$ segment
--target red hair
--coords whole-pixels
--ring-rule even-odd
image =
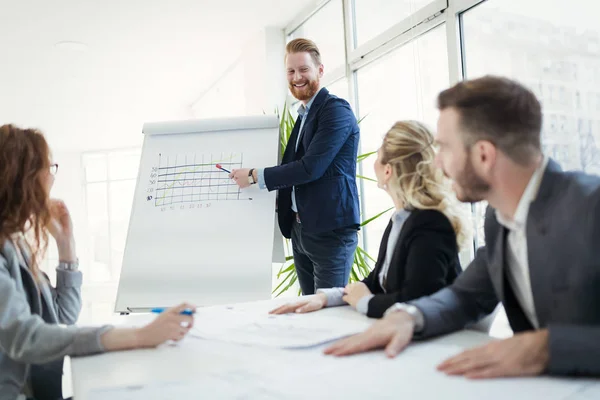
[[[33,242],[26,241],[31,251],[31,261],[29,267],[35,278],[39,278],[39,266],[38,261],[42,258],[47,246],[48,233],[46,228],[51,218],[48,189],[45,182],[45,174],[49,173],[50,161],[50,152],[49,147],[42,133],[34,129],[22,129],[12,125],[2,125],[0,129],[0,244],[10,239],[15,234],[26,234]]]

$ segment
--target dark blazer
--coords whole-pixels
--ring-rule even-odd
[[[600,375],[600,178],[579,172],[563,172],[555,161],[549,160],[536,198],[530,206],[526,224],[527,246],[531,286],[537,318],[541,328],[547,328],[549,333],[549,364],[547,372],[551,374]],[[452,285],[431,296],[411,302],[422,311],[425,321],[424,329],[416,337],[428,337],[458,330],[492,312],[499,301],[503,303],[509,322],[515,332],[530,330],[531,326],[506,279],[505,247],[507,230],[497,220],[493,209],[488,208],[485,221],[486,246],[480,248],[471,264]]]
[[[378,258],[374,269],[363,281],[374,295],[369,302],[367,316],[379,319],[391,305],[397,302],[404,302],[434,293],[452,283],[461,272],[456,235],[451,223],[443,213],[435,210],[422,210],[414,209],[404,223],[394,249],[387,275],[385,282],[385,293],[379,282],[379,275],[384,263],[387,251],[387,245],[392,226],[392,220],[388,225],[381,242]]]
[[[356,180],[356,162],[359,140],[359,130],[356,118],[348,102],[331,94],[323,87],[316,96],[308,112],[297,151],[295,147],[299,132],[301,121],[297,120],[284,153],[281,165],[264,169],[264,179],[268,190],[278,190],[278,221],[283,237],[290,238],[292,226],[295,217],[291,207],[292,186],[295,186],[296,202],[303,229],[314,233],[330,231],[339,228],[354,226],[359,227],[359,204]]]

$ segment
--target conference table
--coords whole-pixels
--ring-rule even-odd
[[[439,399],[474,399],[499,400],[540,399],[549,400],[600,399],[600,380],[588,379],[543,377],[482,380],[475,381],[459,377],[448,377],[434,368],[438,363],[464,349],[483,344],[495,339],[482,332],[466,330],[445,336],[412,344],[401,354],[394,359],[387,358],[381,350],[345,357],[335,357],[322,354],[327,343],[320,343],[309,346],[280,348],[277,341],[296,334],[285,327],[268,325],[274,329],[281,329],[281,337],[268,337],[273,331],[265,331],[264,343],[244,343],[228,340],[227,325],[241,316],[261,319],[270,309],[290,299],[275,299],[271,300],[199,308],[193,325],[207,329],[208,338],[191,333],[180,342],[164,344],[156,348],[109,353],[70,359],[74,400],[93,400],[102,399],[119,400],[197,398],[208,399],[355,399],[416,398],[420,400]],[[316,327],[334,321],[337,326],[368,327],[373,321],[361,315],[349,307],[336,307],[298,317]],[[149,314],[133,314],[125,316],[115,316],[111,323],[124,326],[141,326],[156,316]]]

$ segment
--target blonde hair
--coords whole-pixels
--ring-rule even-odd
[[[407,208],[439,210],[448,218],[456,234],[458,247],[462,247],[467,244],[468,236],[468,226],[465,222],[465,217],[455,196],[444,177],[442,170],[434,165],[435,154],[433,146],[433,135],[425,125],[416,121],[399,121],[394,124],[384,137],[381,149],[381,164],[389,164],[392,168],[392,177],[388,183],[389,189]]]
[[[312,41],[308,39],[301,38],[297,38],[289,42],[286,46],[285,60],[289,54],[293,54],[297,53],[306,52],[310,54],[313,61],[317,67],[322,64],[320,52],[316,44]]]

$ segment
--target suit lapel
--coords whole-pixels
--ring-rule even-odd
[[[4,257],[8,259],[12,259],[12,263],[18,265],[22,288],[28,295],[30,299],[30,312],[41,315],[42,309],[41,299],[38,294],[37,285],[32,273],[31,272],[26,263],[29,257],[27,252],[20,246],[9,240],[5,240],[3,250],[2,249]],[[19,257],[20,252],[23,258]]]
[[[58,316],[55,310],[54,305],[54,300],[52,294],[50,290],[49,282],[46,274],[40,271],[40,275],[39,279],[36,284],[40,294],[42,300],[45,302],[48,313],[47,317],[51,320],[46,322],[58,322]],[[23,256],[28,264],[32,263],[31,262],[31,256],[29,250],[21,246]],[[45,320],[45,316],[43,314],[43,304],[40,304],[39,306],[40,314]],[[27,267],[28,272],[29,272],[33,280],[33,276]]]
[[[301,156],[304,154],[313,135],[313,131],[312,126],[315,118],[316,110],[312,108],[315,106],[314,102],[308,113],[305,117],[306,119],[304,123],[303,128],[301,132],[299,132],[300,137],[300,141],[298,144],[298,155]]]
[[[498,227],[492,248],[490,276],[498,298],[504,306],[510,325],[514,332],[519,332],[531,329],[531,325],[516,298],[513,290],[508,281],[508,268],[506,255],[506,251],[508,230],[496,221]]]
[[[305,116],[305,121],[303,127],[302,132],[299,132],[300,137],[300,141],[298,145],[297,158],[301,157],[307,149],[309,144],[312,139],[314,132],[312,128],[317,115],[318,111],[324,103],[329,93],[326,88],[322,88],[317,94],[309,108],[308,112]]]
[[[553,306],[547,300],[553,297],[553,282],[567,282],[567,268],[563,268],[558,271],[549,271],[548,266],[552,264],[550,261],[551,253],[545,244],[547,243],[546,238],[550,231],[552,218],[547,217],[553,214],[554,198],[553,194],[561,169],[553,160],[549,160],[540,185],[536,198],[531,204],[528,212],[526,230],[529,273],[532,293],[537,317],[540,326],[544,326],[549,312],[548,308]],[[557,277],[555,274],[562,275]]]
[[[42,300],[44,301],[47,307],[46,307],[49,313],[48,317],[52,320],[46,322],[58,322],[58,317],[53,306],[54,302],[47,278],[46,274],[40,271],[40,275],[39,280],[36,281],[31,271],[27,266],[31,264],[31,255],[29,249],[21,242],[19,246],[22,255],[25,261],[24,265],[22,261],[20,262],[21,272],[27,274],[29,280],[31,285],[36,288],[35,292],[39,292],[39,296],[34,296],[36,300],[36,304],[31,306],[38,310],[37,313],[43,317],[43,308]]]
[[[498,231],[496,234],[495,242],[492,248],[493,254],[487,255],[491,261],[490,270],[490,277],[495,288],[500,301],[504,301],[505,294],[504,291],[504,274],[506,258],[505,255],[506,247],[506,241],[507,229],[496,221]]]
[[[393,252],[390,261],[390,265],[400,265],[399,260],[404,255],[399,250],[406,237],[412,232],[412,226],[415,216],[421,211],[417,209],[413,209],[410,214],[404,222],[401,229],[394,248],[388,250]],[[402,269],[394,268],[390,268],[387,275],[386,282],[391,278],[393,282],[404,279],[404,265]],[[401,274],[400,278],[396,277]],[[387,286],[385,290],[388,290]]]
[[[292,131],[288,140],[282,161],[282,164],[286,164],[296,159],[296,153],[295,146],[298,136],[301,123],[301,118],[299,115],[295,123]]]
[[[374,277],[376,282],[379,282],[379,274],[384,263],[387,251],[393,251],[393,249],[388,249],[387,246],[388,241],[392,226],[392,221],[390,220],[385,230],[381,241],[381,245],[379,249],[377,261],[374,270]]]

